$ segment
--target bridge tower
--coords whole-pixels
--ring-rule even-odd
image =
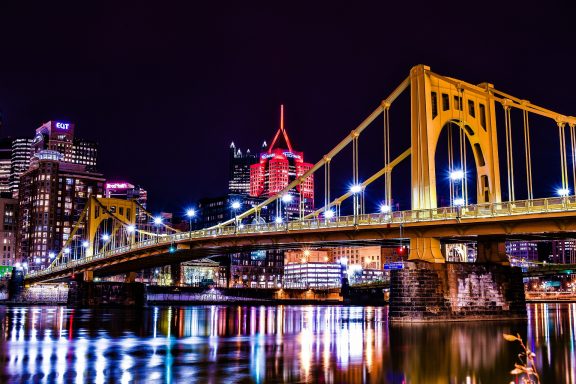
[[[113,198],[98,198],[94,197],[89,200],[88,214],[86,222],[86,239],[88,242],[88,246],[86,250],[86,257],[92,256],[99,250],[95,250],[96,238],[99,228],[103,222],[112,219],[112,225],[109,235],[112,238],[121,230],[123,225],[134,225],[136,222],[137,205],[136,201]],[[130,243],[134,242],[135,231],[128,233]]]
[[[435,153],[441,132],[450,123],[462,129],[473,149],[477,178],[477,203],[500,202],[501,196],[495,112],[495,105],[492,92],[493,85],[485,83],[477,86],[454,79],[432,73],[429,66],[419,65],[412,68],[410,73],[411,103],[411,138],[412,156],[411,160],[412,200],[412,210],[437,208]],[[433,262],[445,262],[441,253],[439,240],[432,238],[413,238],[411,242],[410,260],[423,260]]]

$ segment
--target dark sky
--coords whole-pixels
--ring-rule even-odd
[[[233,141],[243,148],[256,148],[265,138],[269,142],[278,126],[279,104],[286,104],[286,126],[296,149],[306,152],[306,161],[315,162],[338,142],[379,104],[407,75],[413,65],[425,63],[436,72],[476,83],[490,81],[499,89],[568,115],[576,115],[576,32],[569,7],[553,1],[543,2],[536,8],[523,1],[516,7],[502,1],[482,10],[483,2],[461,2],[440,6],[440,2],[427,2],[426,6],[407,1],[368,3],[353,2],[295,6],[293,2],[271,1],[259,4],[248,2],[187,1],[177,5],[161,2],[105,7],[94,1],[89,4],[28,6],[16,9],[0,4],[0,110],[5,118],[2,135],[29,136],[44,121],[60,119],[77,123],[76,136],[95,139],[100,143],[100,170],[110,179],[124,179],[148,188],[151,209],[176,211],[203,196],[218,195],[226,192],[228,144]],[[534,146],[546,156],[556,158],[557,132],[552,124],[535,133]],[[361,144],[361,163],[380,167],[381,163],[370,164],[381,157],[373,139]],[[408,135],[409,115],[392,112],[394,135]],[[335,182],[342,191],[349,176],[342,171]],[[402,152],[407,141],[398,140],[392,155]],[[399,202],[403,199],[398,181],[395,185]],[[398,179],[402,179],[409,168],[405,167]]]

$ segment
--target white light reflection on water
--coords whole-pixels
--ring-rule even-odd
[[[388,327],[386,307],[304,306],[230,306],[156,307],[139,311],[121,310],[73,310],[62,308],[0,308],[0,359],[6,362],[0,369],[0,382],[97,382],[191,382],[206,383],[231,382],[361,382],[412,383],[441,382],[470,383],[505,382],[518,354],[517,344],[503,342],[502,333],[520,333],[536,351],[539,369],[546,382],[575,382],[575,365],[576,304],[529,305],[529,321],[522,323],[473,323]]]

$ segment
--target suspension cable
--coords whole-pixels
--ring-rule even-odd
[[[507,100],[504,100],[503,105],[505,116],[505,124],[506,142],[508,179],[508,183],[509,201],[515,201],[514,184],[514,177],[513,160],[512,145],[511,124],[510,107]]]
[[[568,182],[567,165],[566,150],[565,139],[565,135],[564,128],[566,124],[564,122],[558,121],[557,124],[559,128],[560,148],[561,164],[561,168],[562,188],[565,192],[568,188]]]
[[[387,166],[390,162],[390,122],[389,117],[390,103],[384,103],[383,119],[384,123],[384,166]],[[389,207],[391,207],[392,198],[391,187],[391,174],[387,172],[384,176],[384,204]]]
[[[572,168],[573,186],[573,190],[576,195],[576,132],[575,128],[576,128],[575,124],[569,124],[570,129],[571,149],[571,160]]]
[[[462,117],[464,106],[463,88],[460,86],[458,87],[459,111],[459,122],[460,128],[459,132],[460,146],[460,154],[461,168],[463,175],[461,182],[462,192],[462,197],[464,204],[468,204],[467,183],[467,172],[466,149],[466,145],[465,124]]]
[[[454,199],[454,181],[451,176],[454,170],[454,166],[453,162],[454,160],[453,147],[453,143],[452,139],[453,133],[452,123],[450,122],[448,125],[448,159],[449,181],[450,203],[452,206]]]
[[[324,166],[324,207],[327,207],[330,202],[330,169],[331,159],[326,156],[324,156],[325,163]]]
[[[524,131],[524,135],[525,157],[526,173],[527,189],[527,198],[532,201],[533,198],[532,172],[531,159],[530,133],[529,124],[529,116],[528,111],[524,110],[523,109]]]

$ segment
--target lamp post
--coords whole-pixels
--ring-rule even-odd
[[[286,224],[286,229],[288,229],[289,218],[288,213],[288,206],[292,201],[293,199],[291,194],[287,193],[282,196],[282,200],[284,207],[285,216]]]
[[[129,238],[129,248],[131,248],[133,244],[134,240],[135,225],[128,225],[127,230]]]
[[[162,217],[158,216],[154,218],[154,222],[156,229],[156,241],[158,244],[159,240],[159,228],[162,223]]]
[[[233,201],[231,204],[231,208],[232,208],[235,221],[235,233],[237,233],[238,227],[238,223],[237,212],[239,208],[240,210],[241,205],[239,201]]]
[[[189,220],[189,236],[191,239],[192,225],[192,218],[195,217],[196,213],[194,209],[188,209],[186,213],[187,216]]]
[[[359,207],[359,198],[358,194],[362,191],[362,186],[359,184],[354,184],[350,189],[350,191],[353,195],[353,209],[354,225],[358,224],[357,223],[357,219]]]

